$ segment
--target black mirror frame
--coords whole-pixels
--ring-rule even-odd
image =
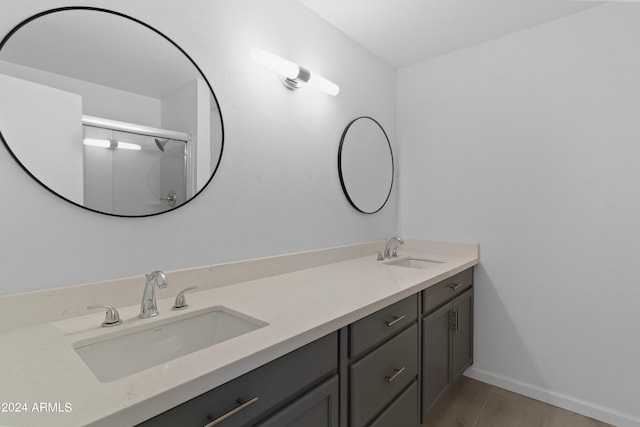
[[[360,116],[350,122],[345,128],[342,134],[338,152],[338,169],[341,186],[344,193],[351,206],[358,211],[364,214],[374,214],[380,211],[386,204],[392,192],[395,174],[395,165],[393,152],[387,133],[379,122],[370,116]],[[374,122],[380,129],[384,135],[388,145],[391,158],[391,164],[392,168],[391,172],[391,182],[388,193],[384,201],[379,208],[374,211],[365,211],[356,205],[356,204],[350,196],[345,184],[342,169],[342,151],[345,139],[350,128],[354,123],[361,119],[368,119]]]

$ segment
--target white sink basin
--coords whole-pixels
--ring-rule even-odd
[[[218,306],[169,319],[157,321],[140,327],[113,333],[108,336],[80,341],[73,344],[74,349],[100,382],[109,382],[160,364],[258,329],[268,324],[222,306]]]
[[[442,264],[442,261],[437,261],[424,259],[412,258],[403,258],[396,260],[387,262],[386,264],[394,266],[410,268],[423,269],[429,269]]]

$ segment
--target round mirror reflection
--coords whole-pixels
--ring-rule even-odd
[[[68,201],[93,211],[118,216],[145,216],[158,214],[177,208],[195,197],[209,182],[217,170],[223,151],[223,125],[218,103],[209,83],[197,66],[183,50],[160,32],[133,18],[107,10],[85,7],[72,7],[50,10],[27,19],[11,31],[0,45],[0,136],[12,155],[29,174],[49,190]]]
[[[378,212],[386,203],[390,195],[393,183],[394,169],[393,156],[391,146],[385,131],[377,121],[370,117],[359,117],[351,122],[345,129],[341,139],[338,157],[338,167],[341,184],[345,195],[352,206],[357,210],[363,213],[370,214]]]

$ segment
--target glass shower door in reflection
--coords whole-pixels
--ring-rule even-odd
[[[148,215],[169,210],[185,202],[186,198],[186,141],[146,135],[84,125],[84,205],[89,208],[118,215]]]

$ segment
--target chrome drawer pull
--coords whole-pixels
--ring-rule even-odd
[[[406,315],[401,315],[403,316],[394,316],[394,320],[392,321],[387,321],[385,322],[387,326],[387,327],[391,327],[406,318]]]
[[[449,284],[448,287],[449,287],[453,290],[455,291],[456,290],[460,288],[461,284]]]
[[[242,411],[252,405],[258,401],[258,397],[257,396],[245,402],[243,402],[238,398],[237,403],[241,404],[228,412],[213,420],[209,423],[203,426],[206,427],[212,427],[218,425],[224,421]],[[211,421],[211,416],[209,415],[206,417]]]
[[[388,383],[392,383],[401,373],[405,371],[405,367],[403,367],[399,369],[394,369],[395,373],[391,376],[392,377],[386,376],[387,380]]]

